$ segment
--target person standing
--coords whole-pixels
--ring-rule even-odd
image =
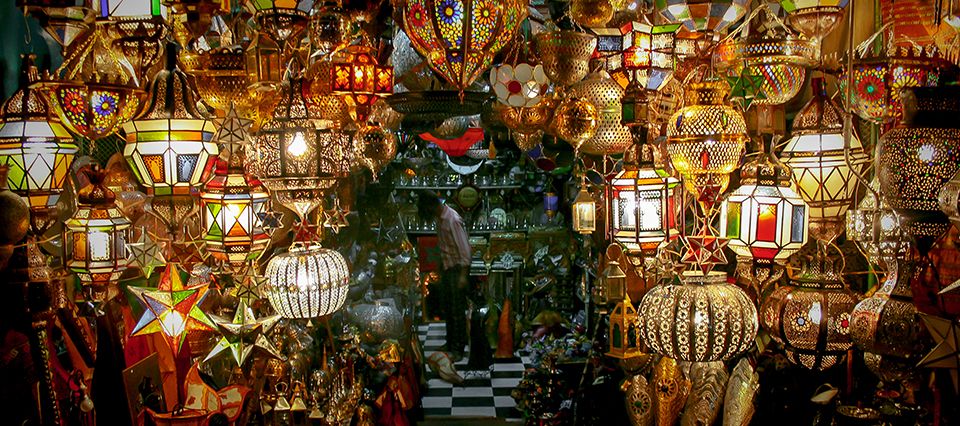
[[[441,301],[445,308],[446,334],[446,348],[455,362],[463,358],[463,349],[467,342],[467,331],[466,314],[468,290],[468,276],[472,255],[467,233],[460,215],[453,209],[443,203],[435,192],[423,189],[418,195],[418,213],[422,219],[435,221],[441,258]]]

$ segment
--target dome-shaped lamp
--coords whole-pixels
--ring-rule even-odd
[[[287,252],[276,255],[269,261],[266,271],[269,280],[262,288],[262,292],[276,312],[285,318],[313,318],[328,315],[340,309],[344,303],[349,289],[350,273],[346,262],[342,255],[335,251],[315,246],[293,246]]]

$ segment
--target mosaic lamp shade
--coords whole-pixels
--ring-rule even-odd
[[[729,183],[729,175],[740,163],[748,137],[746,123],[741,113],[728,104],[726,100],[729,90],[727,84],[719,81],[707,81],[691,84],[685,91],[686,105],[673,114],[667,123],[667,147],[674,170],[683,175],[685,188],[691,193],[700,199],[707,212],[716,200],[715,195],[701,196],[708,189],[716,194],[722,193]]]
[[[218,146],[212,141],[216,124],[197,108],[197,96],[188,79],[187,75],[177,67],[174,49],[168,48],[167,67],[156,75],[151,84],[149,101],[136,119],[123,125],[126,139],[124,155],[138,179],[151,195],[186,195],[191,193],[191,189],[199,187],[208,177],[218,152]]]
[[[620,31],[624,36],[623,40],[622,61],[623,67],[633,74],[633,78],[643,88],[656,91],[660,89],[672,78],[675,66],[675,36],[681,24],[653,25],[635,21],[623,25]]]
[[[842,229],[842,221],[856,193],[858,183],[853,171],[862,172],[868,165],[869,157],[853,131],[848,145],[845,149],[841,109],[827,95],[821,78],[814,78],[812,82],[814,96],[796,116],[793,123],[792,134],[781,151],[780,159],[793,170],[793,180],[800,195],[809,206],[810,232],[817,238],[827,240],[835,238]]]
[[[426,59],[430,68],[458,90],[464,91],[485,71],[491,66],[495,55],[516,36],[522,22],[527,16],[526,2],[519,0],[409,0],[402,11],[404,29],[416,51]]]
[[[47,75],[35,85],[46,94],[50,105],[57,114],[64,126],[73,133],[91,140],[96,140],[113,134],[134,116],[141,104],[144,93],[139,87],[133,68],[124,56],[115,52],[110,46],[111,37],[108,32],[109,21],[97,20],[93,30],[74,41],[61,67],[56,71],[57,78]]]
[[[624,159],[624,169],[611,180],[610,205],[608,209],[611,215],[609,222],[613,239],[625,248],[625,252],[632,263],[640,263],[645,256],[651,256],[677,233],[674,213],[679,181],[664,170],[655,166],[653,159],[653,148],[647,144],[636,144],[626,151]]]
[[[956,122],[960,112],[960,90],[954,86],[933,88],[911,88],[903,92],[904,106],[904,119],[899,125],[882,136],[877,147],[877,170],[881,191],[886,202],[901,218],[901,228],[916,241],[918,250],[924,253],[950,227],[948,217],[940,210],[938,195],[944,187],[960,170],[960,125]]]
[[[716,0],[712,1],[694,0],[655,0],[655,7],[666,20],[672,23],[681,23],[689,31],[709,32],[718,33],[722,32],[745,15],[749,1],[745,0]]]
[[[249,0],[249,5],[253,8],[257,22],[270,34],[273,39],[281,42],[289,40],[295,42],[307,27],[309,14],[316,0]]]
[[[790,187],[791,171],[770,154],[765,152],[755,160],[745,165],[741,179],[741,186],[728,196],[721,206],[720,217],[720,225],[721,237],[729,239],[728,246],[739,256],[751,258],[755,261],[781,263],[807,242],[808,207],[802,198]]]
[[[779,4],[787,14],[786,21],[788,25],[805,36],[812,39],[821,39],[838,26],[843,15],[843,9],[848,5],[848,0],[780,0]]]
[[[316,246],[293,246],[286,252],[275,255],[269,262],[265,271],[269,281],[261,287],[262,292],[276,312],[285,318],[314,318],[334,313],[343,306],[349,289],[350,273],[346,260],[338,252]]]
[[[714,53],[714,62],[719,70],[732,77],[741,76],[746,70],[751,76],[761,76],[760,89],[764,96],[755,97],[753,103],[760,105],[778,105],[786,103],[797,95],[803,86],[806,74],[805,67],[812,65],[813,59],[817,56],[816,45],[807,39],[792,35],[784,35],[769,29],[765,34],[740,39],[732,38],[718,46]]]
[[[726,282],[726,273],[713,272],[706,275],[695,273],[686,273],[680,277],[681,284],[659,285],[647,291],[638,308],[640,336],[653,352],[681,361],[700,362],[727,360],[752,348],[758,328],[756,308],[753,301],[739,288]]]
[[[923,53],[919,54],[910,49],[903,47],[883,55],[854,60],[852,75],[852,95],[849,101],[853,111],[862,119],[877,123],[895,122],[902,113],[901,93],[903,89],[910,87],[932,87],[939,86],[942,72],[949,64],[941,58]],[[841,89],[845,94],[846,75],[842,75],[838,80]]]
[[[122,272],[128,267],[128,255],[126,245],[128,230],[131,224],[115,203],[115,194],[102,184],[106,173],[95,165],[92,169],[86,168],[81,170],[90,179],[90,184],[78,191],[78,208],[71,218],[66,220],[64,234],[65,260],[66,267],[77,275],[83,284],[98,286],[104,286],[119,279]]]
[[[379,99],[393,92],[393,67],[380,65],[375,56],[375,51],[370,47],[359,45],[353,45],[344,50],[342,58],[334,60],[331,66],[331,92],[342,97],[353,110],[357,121],[362,123],[366,121],[370,114],[372,105]]]
[[[0,163],[8,166],[7,187],[22,196],[32,209],[51,208],[55,206],[61,194],[78,147],[59,119],[52,111],[46,99],[35,89],[29,88],[29,83],[37,81],[37,71],[33,63],[34,55],[23,55],[21,66],[21,77],[24,84],[3,104],[0,119]]]

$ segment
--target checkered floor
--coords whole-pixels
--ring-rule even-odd
[[[522,356],[512,360],[497,360],[486,370],[466,370],[469,358],[468,352],[461,361],[456,363],[457,371],[465,380],[463,386],[456,386],[440,379],[438,375],[427,367],[428,388],[424,394],[422,405],[426,417],[497,417],[510,420],[520,421],[522,415],[515,407],[515,401],[509,394],[520,382],[526,365],[530,365],[529,359]],[[427,358],[445,342],[446,328],[444,323],[430,323],[419,326],[419,336]]]

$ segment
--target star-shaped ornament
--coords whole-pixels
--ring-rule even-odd
[[[282,221],[283,217],[283,213],[279,211],[266,211],[258,213],[258,217],[260,220],[263,228],[268,234],[272,235],[275,230],[280,228],[283,226]]]
[[[726,244],[726,240],[718,237],[709,232],[705,225],[697,235],[683,237],[683,241],[685,248],[681,261],[695,268],[699,268],[701,272],[705,275],[709,274],[717,264],[726,264],[727,260],[723,252],[723,248]]]
[[[960,389],[960,383],[958,383],[958,368],[960,368],[960,322],[922,313],[920,316],[937,345],[916,365],[919,367],[948,369],[956,390]]]
[[[323,226],[330,228],[335,233],[339,233],[340,229],[349,226],[349,223],[346,216],[346,212],[337,207],[324,212],[324,221]]]
[[[145,277],[148,278],[152,275],[154,268],[165,265],[166,261],[163,255],[161,247],[151,238],[146,234],[148,232],[142,231],[138,241],[134,243],[127,243],[126,245],[130,255],[130,263],[140,268]]]
[[[164,335],[168,345],[175,354],[179,352],[189,332],[215,329],[216,325],[200,307],[206,296],[209,289],[208,284],[185,286],[181,272],[175,264],[168,264],[162,274],[157,288],[129,286],[129,290],[137,297],[144,309],[143,314],[131,332],[132,336],[160,333]]]
[[[254,267],[248,267],[238,279],[234,280],[234,286],[228,290],[228,294],[239,299],[243,302],[250,304],[261,298],[258,288],[263,284],[266,279],[264,275],[259,275]]]
[[[273,358],[282,359],[280,353],[267,336],[280,319],[280,315],[274,315],[257,319],[252,310],[242,299],[232,320],[217,319],[216,323],[223,336],[206,357],[204,361],[212,359],[227,351],[231,354],[238,366],[242,366],[254,350],[260,351]]]
[[[744,66],[739,75],[726,78],[731,87],[731,91],[730,96],[731,100],[739,102],[743,110],[747,110],[755,100],[762,100],[767,98],[766,94],[762,91],[763,76],[753,74],[749,67]]]

